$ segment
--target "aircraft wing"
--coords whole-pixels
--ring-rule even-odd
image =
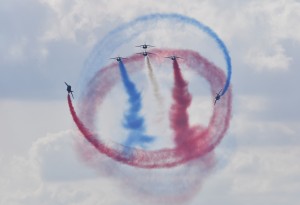
[[[135,47],[141,47],[145,46],[150,47],[155,47],[153,45],[143,44],[142,45],[138,45]]]
[[[220,95],[220,93],[221,93],[223,89],[221,89],[218,94]]]

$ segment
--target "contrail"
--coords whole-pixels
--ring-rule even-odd
[[[170,116],[169,114],[171,126],[175,132],[175,138],[174,140],[177,146],[185,149],[188,140],[191,140],[194,131],[190,128],[189,121],[189,115],[187,111],[187,110],[191,103],[192,99],[192,97],[188,90],[188,83],[184,80],[176,58],[173,62],[174,84],[172,95],[174,102],[171,107],[170,110]],[[189,143],[190,146],[193,146],[193,143]]]
[[[146,58],[147,67],[148,71],[148,75],[151,83],[152,84],[155,97],[158,102],[161,107],[163,103],[162,95],[161,97],[159,86],[156,79],[154,74],[153,69],[148,56]]]
[[[72,103],[72,101],[70,96],[68,93],[68,103],[69,107],[73,120],[77,126],[80,131],[83,135],[87,141],[88,141],[96,148],[100,151],[105,152],[105,145],[101,143],[101,142],[97,140],[96,136],[91,132],[89,130],[82,122],[77,115]],[[107,152],[106,154],[109,156],[115,156],[114,154]]]
[[[142,107],[141,96],[141,95],[137,90],[135,85],[129,78],[128,74],[124,65],[122,61],[120,61],[119,64],[119,68],[121,75],[123,84],[126,91],[129,97],[128,102],[130,106],[128,110],[124,116],[125,119],[123,124],[125,128],[129,130],[129,135],[125,142],[124,141],[124,146],[129,147],[136,145],[144,146],[145,144],[153,141],[155,139],[152,137],[148,136],[144,134],[145,130],[144,123],[144,118],[138,114],[140,113]]]

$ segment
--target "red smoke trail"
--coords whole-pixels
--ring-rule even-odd
[[[105,145],[100,142],[94,134],[87,129],[78,117],[74,108],[72,102],[70,95],[68,93],[68,103],[69,107],[72,117],[78,128],[85,138],[88,141],[98,150],[103,153],[107,154],[109,156],[114,158],[119,159],[116,152],[113,152],[115,151],[111,149],[107,149]]]
[[[188,83],[184,80],[180,69],[177,61],[176,58],[173,62],[174,82],[174,86],[172,94],[174,100],[174,104],[171,107],[170,112],[170,116],[171,126],[175,132],[175,142],[177,146],[182,145],[183,141],[185,141],[189,134],[189,116],[187,112],[187,110],[190,105],[192,100],[192,96],[190,94],[188,90]]]
[[[78,118],[73,107],[70,97],[68,99],[70,110],[75,123],[87,141],[88,141],[101,153],[117,161],[133,166],[144,168],[166,168],[176,166],[196,158],[205,156],[213,150],[216,145],[218,145],[228,129],[231,115],[231,88],[221,99],[217,106],[213,106],[212,115],[208,126],[202,128],[200,126],[189,128],[188,118],[185,117],[186,113],[186,109],[182,109],[183,117],[183,122],[175,121],[171,124],[183,134],[176,137],[176,133],[174,137],[177,140],[175,148],[166,148],[158,150],[144,150],[131,148],[133,154],[129,159],[122,155],[124,152],[125,147],[119,144],[113,143],[105,144],[100,137],[92,132],[95,122],[94,118],[105,97],[120,79],[117,74],[118,65],[115,63],[99,70],[92,80],[89,83],[83,99],[80,104],[81,116],[84,120],[83,122]],[[159,56],[164,56],[171,55],[175,53],[183,57],[182,63],[184,63],[189,71],[194,72],[205,78],[210,85],[212,96],[222,87],[226,79],[224,72],[219,68],[215,66],[196,52],[189,50],[164,50],[158,49],[154,52]],[[130,73],[138,72],[142,66],[143,58],[134,55],[125,61]],[[177,96],[179,105],[181,103],[186,106],[190,103],[189,100],[181,102],[180,96]],[[154,60],[158,63],[163,62],[162,58],[156,57]],[[178,78],[179,85],[184,86],[184,80],[180,82],[180,74]],[[189,99],[187,94],[183,96]],[[175,112],[175,116],[181,114]],[[178,71],[176,68],[174,71]],[[182,131],[187,130],[187,132]]]
[[[68,97],[68,103],[69,107],[73,120],[76,124],[78,128],[85,138],[88,141],[100,152],[120,162],[134,166],[137,166],[145,168],[167,167],[171,167],[177,164],[176,160],[169,160],[168,163],[163,162],[166,160],[161,160],[160,157],[161,153],[165,157],[171,159],[174,154],[172,150],[168,149],[157,151],[150,152],[148,153],[142,150],[137,150],[133,148],[128,148],[131,152],[133,157],[128,158],[128,157],[122,155],[126,149],[126,147],[122,146],[117,147],[119,145],[115,144],[116,145],[117,149],[110,148],[99,140],[97,135],[90,132],[78,117],[74,108],[69,94]]]
[[[145,168],[163,168],[172,167],[177,165],[187,160],[187,159],[183,158],[180,156],[176,157],[178,151],[175,149],[164,149],[156,151],[147,151],[131,148],[129,148],[133,156],[129,158],[122,155],[126,149],[126,147],[116,144],[114,145],[115,149],[104,144],[99,140],[97,135],[90,132],[88,128],[84,125],[77,115],[72,103],[70,95],[68,95],[68,103],[69,107],[73,120],[77,126],[80,131],[88,142],[90,142],[99,152],[104,154],[118,161],[129,165],[134,166]]]

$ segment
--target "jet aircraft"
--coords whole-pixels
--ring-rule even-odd
[[[142,56],[147,56],[149,54],[155,54],[150,52],[145,51],[143,52],[135,53],[137,54],[144,55]]]
[[[145,43],[146,44],[136,46],[136,47],[140,47],[144,49],[147,49],[149,47],[155,47],[151,45],[149,45]]]
[[[119,56],[117,57],[111,58],[109,59],[114,59],[118,61],[119,62],[123,60],[121,59],[126,59],[128,58],[124,58]]]
[[[68,94],[72,93],[71,94],[73,99],[74,99],[73,92],[75,91],[72,91],[71,86],[72,85],[70,85],[65,82],[65,83],[67,87]]]
[[[220,101],[222,89],[218,92],[220,93],[216,93],[215,101],[214,102],[214,106],[219,99]]]
[[[169,56],[164,58],[168,58],[174,61],[175,60],[178,58],[182,59],[182,58],[174,55],[173,56]]]

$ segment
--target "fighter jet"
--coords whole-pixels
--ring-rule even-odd
[[[143,52],[135,53],[137,54],[144,55],[142,56],[147,56],[149,54],[155,54],[150,52],[145,51]]]
[[[109,59],[114,59],[118,61],[119,62],[123,60],[121,59],[126,59],[128,58],[124,58],[119,56],[118,57],[112,58]]]
[[[178,58],[182,59],[182,58],[174,55],[173,56],[169,56],[164,58],[168,58],[174,61],[175,60]]]
[[[216,93],[215,101],[214,102],[214,106],[219,99],[220,101],[222,89],[218,92],[220,93]]]
[[[145,43],[146,44],[136,46],[136,47],[140,47],[144,49],[147,49],[149,47],[155,47],[151,45],[149,45]]]
[[[71,93],[73,99],[74,99],[73,92],[75,92],[71,90],[71,85],[68,85],[65,81],[66,86],[67,84],[67,90],[69,95]]]

